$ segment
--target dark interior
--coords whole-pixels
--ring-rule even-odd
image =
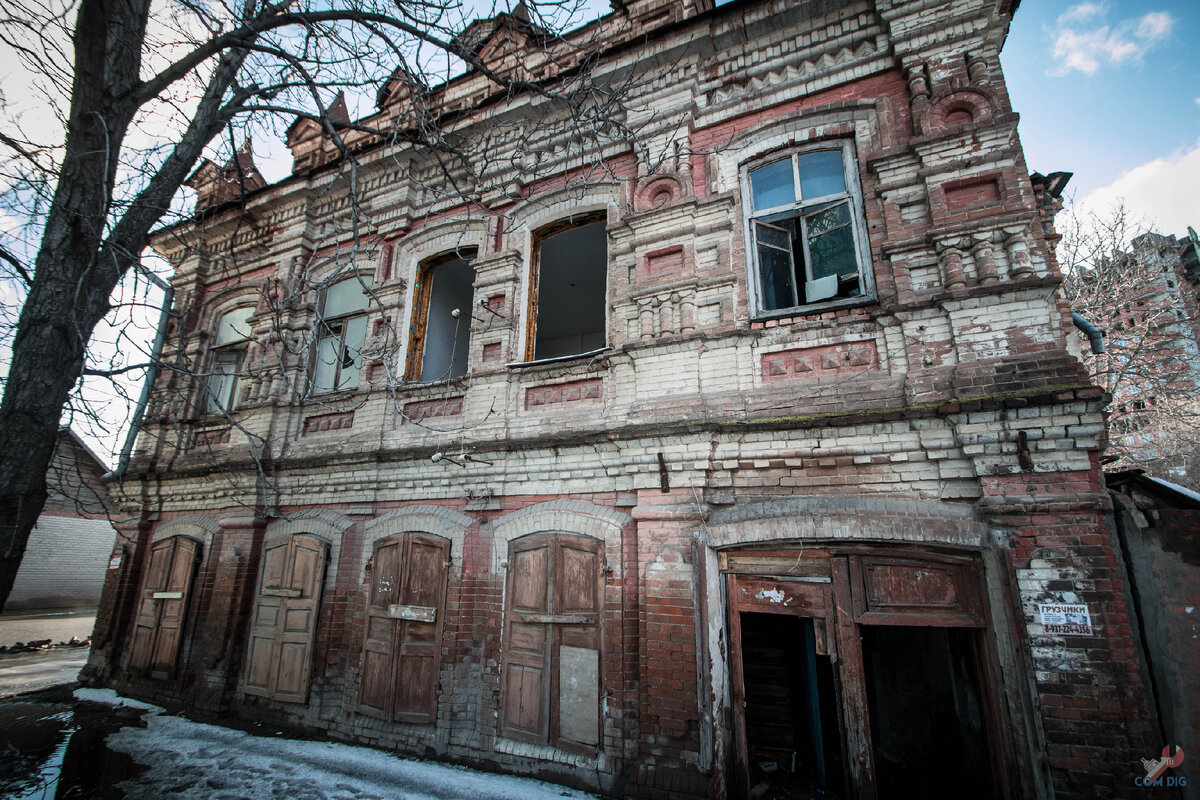
[[[757,800],[806,800],[810,798],[847,797],[832,666],[829,657],[818,653],[815,620],[788,615],[741,613],[742,656],[746,706],[745,719],[751,797]]]
[[[965,797],[980,800],[993,797],[985,723],[974,644],[975,631],[966,629],[886,626],[862,626],[862,642],[879,799],[898,798],[931,799]]]

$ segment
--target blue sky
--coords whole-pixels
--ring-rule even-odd
[[[1031,172],[1073,171],[1067,195],[1101,213],[1118,198],[1165,233],[1184,234],[1187,224],[1200,228],[1200,3],[1195,0],[1068,2],[1061,0],[1025,0],[1017,11],[1001,58],[1014,109],[1021,115],[1020,133]]]

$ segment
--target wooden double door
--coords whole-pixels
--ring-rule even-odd
[[[244,687],[245,694],[261,696],[284,702],[303,703],[307,701],[313,654],[329,548],[325,541],[313,535],[300,534],[268,540],[264,548],[255,609],[250,633]]]
[[[729,600],[734,730],[736,735],[734,796],[805,798],[999,798],[1008,797],[1005,748],[981,570],[969,557],[916,557],[869,553],[745,551],[720,554]]]
[[[448,570],[450,563],[450,540],[431,534],[412,532],[389,537],[376,542],[370,564],[370,588],[359,690],[359,711],[382,719],[424,723],[436,722],[437,714],[441,644]]]
[[[160,679],[168,678],[174,673],[194,577],[201,554],[201,542],[185,536],[173,536],[153,543],[132,636],[129,664],[130,671]]]

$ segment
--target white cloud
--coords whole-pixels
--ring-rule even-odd
[[[1113,26],[1105,23],[1107,7],[1094,3],[1084,3],[1071,7],[1057,18],[1053,54],[1056,65],[1049,74],[1061,76],[1075,70],[1090,76],[1095,74],[1106,64],[1114,66],[1139,62],[1148,51],[1169,37],[1176,22],[1175,18],[1166,11],[1149,12],[1137,18],[1126,19]]]
[[[1123,201],[1126,208],[1134,217],[1142,217],[1160,233],[1180,235],[1185,233],[1189,225],[1200,229],[1200,194],[1193,189],[1200,181],[1200,139],[1193,146],[1164,158],[1158,158],[1123,172],[1112,184],[1095,190],[1076,202],[1077,212],[1103,214]]]

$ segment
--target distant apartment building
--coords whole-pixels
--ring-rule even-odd
[[[1184,237],[1148,233],[1135,238],[1128,253],[1115,255],[1113,261],[1129,272],[1127,290],[1112,298],[1112,306],[1104,320],[1108,341],[1105,363],[1111,377],[1110,442],[1106,458],[1113,468],[1142,468],[1160,477],[1200,489],[1200,274],[1200,242],[1191,227]]]

